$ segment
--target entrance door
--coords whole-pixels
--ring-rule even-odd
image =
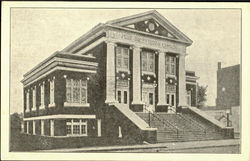
[[[186,93],[186,97],[187,105],[191,106],[191,91],[186,91],[187,95]]]
[[[167,105],[169,105],[170,106],[168,110],[169,113],[175,113],[176,105],[176,100],[175,93],[166,93],[166,101]]]
[[[149,111],[153,112],[154,111],[155,103],[155,99],[154,92],[152,91],[143,91],[142,94],[142,101],[145,103],[146,107],[147,110],[143,109],[144,112],[148,112]]]
[[[119,88],[121,89],[117,89],[117,96],[116,94],[117,98],[118,103],[122,104],[123,105],[129,106],[129,90],[125,88]]]

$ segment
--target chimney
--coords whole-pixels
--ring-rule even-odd
[[[222,69],[221,68],[221,62],[218,62],[218,70]]]

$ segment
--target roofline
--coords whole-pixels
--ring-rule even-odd
[[[182,32],[177,28],[169,21],[163,16],[158,12],[155,10],[154,10],[157,15],[161,18],[165,20],[167,22],[168,22],[169,25],[177,31],[184,37],[189,40],[192,45],[193,41]]]
[[[104,25],[103,23],[100,23],[98,24],[92,28],[87,32],[71,43],[66,47],[62,50],[60,51],[67,52],[68,52],[75,47],[81,42],[85,39],[91,34],[97,32],[97,31],[102,29]]]
[[[30,74],[36,70],[41,66],[47,62],[58,54],[69,54],[69,53],[61,51],[57,51],[55,52],[47,58],[45,59],[30,70],[23,75],[23,76],[25,80],[25,76],[26,77]],[[96,58],[91,56],[85,55],[80,55],[74,54],[73,56],[79,57],[90,58]]]
[[[106,24],[118,23],[122,21],[123,21],[137,17],[142,16],[149,14],[154,14],[158,16],[158,17],[162,19],[166,22],[168,23],[168,25],[178,32],[182,36],[189,41],[190,45],[191,44],[194,42],[182,32],[177,28],[169,21],[157,11],[155,10],[151,10],[146,12],[145,12],[129,16],[120,18],[113,20],[107,21]]]
[[[234,65],[225,67],[224,67],[218,70],[219,71],[224,69],[233,68],[241,65],[239,64]]]
[[[114,20],[107,21],[106,23],[100,23],[95,26],[92,28],[86,33],[81,36],[77,39],[71,43],[66,47],[62,50],[60,51],[67,52],[68,52],[74,48],[78,45],[83,41],[87,39],[89,35],[95,33],[99,30],[103,29],[105,27],[109,26],[118,28],[127,29],[127,28],[116,26],[112,25],[112,23],[118,23],[118,22],[133,18],[135,17],[142,16],[149,14],[154,14],[168,23],[168,25],[178,32],[179,33],[186,39],[189,40],[184,42],[184,41],[169,39],[167,40],[171,40],[184,43],[189,45],[187,46],[189,46],[194,42],[190,39],[183,33],[171,23],[163,16],[158,12],[156,10],[153,10],[149,11],[133,15],[116,19]]]
[[[130,16],[126,16],[121,18],[116,19],[107,21],[106,24],[118,23],[125,20],[134,18],[135,17],[143,16],[147,14],[154,13],[157,11],[155,10],[149,10],[151,11],[147,11],[142,13],[135,14]]]
[[[159,38],[171,41],[179,42],[185,44],[187,44],[189,47],[192,43],[184,41],[179,40],[177,39],[173,39],[159,35],[157,35],[145,32],[140,31],[127,28],[119,26],[112,25],[108,24],[107,24],[103,27],[110,27],[114,28],[121,29],[128,31],[137,33],[145,35]]]

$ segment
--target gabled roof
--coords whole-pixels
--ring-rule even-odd
[[[106,24],[110,24],[111,25],[123,27],[130,24],[135,23],[139,21],[150,19],[150,18],[153,19],[163,26],[166,29],[179,39],[189,44],[192,44],[192,40],[189,38],[183,33],[178,29],[163,16],[158,12],[156,10],[152,10],[146,12],[134,15],[121,18],[113,20],[106,22]]]
[[[191,45],[193,41],[189,38],[172,24],[163,16],[155,10],[151,10],[146,12],[125,17],[109,21],[105,23],[100,23],[93,28],[88,32],[77,39],[61,51],[68,52],[69,52],[78,46],[80,46],[92,36],[96,36],[101,35],[103,31],[104,33],[104,28],[110,26],[122,28],[127,29],[125,26],[134,23],[145,20],[152,19],[158,23],[175,37],[177,41],[187,43],[185,44]]]

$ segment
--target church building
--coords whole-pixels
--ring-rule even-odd
[[[46,136],[55,138],[71,138],[78,137],[83,139],[90,138],[106,138],[117,139],[139,143],[145,141],[153,143],[158,142],[211,139],[232,138],[233,129],[222,125],[217,121],[207,116],[195,107],[197,100],[197,82],[198,78],[193,71],[187,71],[185,66],[186,49],[192,44],[192,40],[179,30],[157,11],[154,10],[98,24],[89,31],[60,51],[57,51],[25,74],[23,80],[24,117],[22,127],[23,132],[32,135]],[[215,130],[219,134],[214,136]]]

